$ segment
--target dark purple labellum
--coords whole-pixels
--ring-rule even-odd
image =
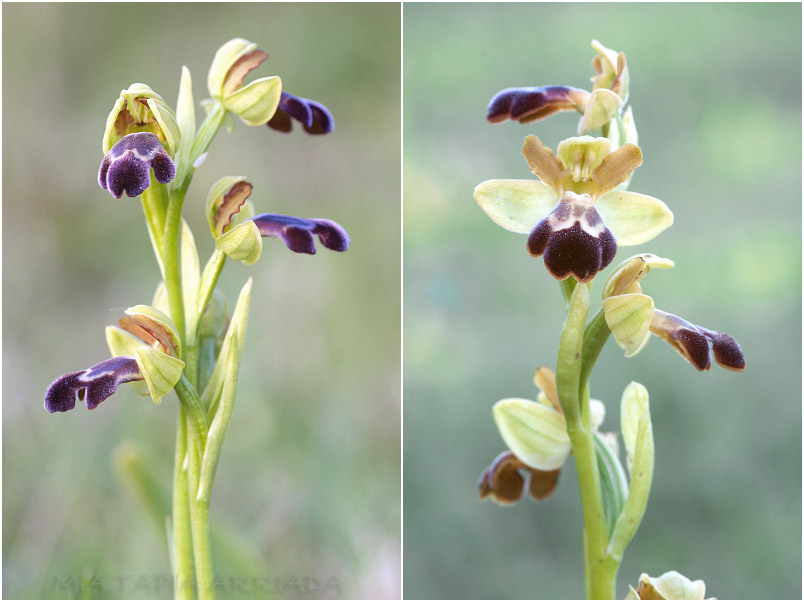
[[[528,251],[534,258],[544,254],[545,265],[550,273],[558,280],[563,280],[572,275],[580,282],[587,282],[611,263],[616,253],[617,245],[613,236],[594,207],[590,196],[568,192],[550,214],[539,222],[530,233],[528,240]]]
[[[253,218],[262,236],[273,237],[282,239],[290,250],[298,253],[315,254],[316,248],[313,236],[318,235],[320,241],[325,247],[339,252],[346,251],[349,247],[350,241],[347,233],[340,225],[333,221],[324,219],[309,219],[277,214],[263,214]]]
[[[114,145],[103,159],[99,171],[98,179],[100,187],[107,190],[116,198],[121,198],[124,192],[130,197],[138,196],[151,185],[149,168],[153,168],[156,180],[161,183],[169,183],[175,175],[175,165],[157,137],[147,131],[124,136]]]
[[[334,130],[334,121],[330,112],[324,105],[315,101],[295,96],[282,92],[278,107],[276,112],[267,125],[271,128],[286,133],[292,131],[292,120],[296,120],[302,124],[306,132],[313,134],[325,134]]]
[[[724,368],[736,371],[744,371],[746,365],[742,350],[737,341],[730,336],[724,333],[714,332],[712,340],[714,356],[717,363]]]
[[[492,123],[497,123],[509,119],[525,123],[538,120],[563,110],[582,110],[589,95],[588,91],[566,86],[553,85],[538,87],[507,88],[497,93],[490,102],[487,111],[487,120]]]
[[[114,393],[120,384],[143,379],[135,358],[130,356],[119,356],[105,361],[82,371],[66,374],[58,378],[49,386],[44,399],[45,408],[50,412],[64,412],[74,408],[76,400],[83,400],[89,410],[93,409]]]

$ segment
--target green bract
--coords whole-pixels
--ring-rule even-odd
[[[104,155],[123,137],[129,134],[141,132],[149,132],[154,134],[160,139],[169,155],[174,156],[179,148],[181,137],[179,126],[174,113],[161,97],[145,84],[135,83],[127,89],[122,91],[107,119],[103,140],[102,148]]]

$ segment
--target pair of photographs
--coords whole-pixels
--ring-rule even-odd
[[[3,597],[10,599],[581,599],[801,599],[801,532],[801,5],[797,3],[367,3],[4,4],[3,13]]]

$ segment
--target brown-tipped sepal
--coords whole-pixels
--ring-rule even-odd
[[[287,133],[292,131],[292,121],[295,120],[302,124],[305,131],[310,134],[325,134],[334,130],[334,120],[329,110],[319,102],[282,92],[277,110],[267,124],[272,129]]]
[[[544,254],[545,265],[550,273],[558,280],[563,280],[572,275],[580,282],[587,282],[612,262],[617,250],[617,243],[611,232],[606,226],[596,209],[590,196],[567,192],[550,214],[538,223],[532,231],[528,240],[528,251],[534,258]]]
[[[742,350],[737,341],[727,334],[711,330],[692,324],[677,316],[656,309],[650,327],[651,331],[673,346],[680,355],[700,371],[710,370],[711,364],[711,356],[713,355],[717,364],[726,369],[741,372],[745,370],[746,364]]]
[[[100,187],[108,190],[113,197],[121,198],[124,192],[130,197],[138,196],[151,185],[150,170],[152,168],[157,181],[164,184],[170,182],[175,176],[175,165],[157,137],[152,133],[142,132],[127,135],[120,139],[103,158],[99,171],[98,180]]]
[[[491,497],[493,501],[501,505],[512,505],[519,501],[527,490],[534,499],[539,500],[545,499],[551,495],[557,485],[560,469],[549,471],[541,471],[530,467],[521,462],[511,451],[506,451],[497,456],[490,466],[484,470],[478,482],[478,488],[481,499]]]
[[[589,96],[589,92],[576,88],[566,86],[550,85],[551,86],[508,88],[497,93],[489,103],[487,111],[487,120],[492,123],[498,123],[509,119],[523,123],[527,123],[545,118],[559,111],[576,110],[583,113]]]
[[[44,401],[45,409],[49,412],[63,412],[73,409],[77,400],[84,401],[87,408],[91,410],[95,408],[114,393],[119,385],[124,383],[143,379],[137,360],[130,356],[118,356],[104,361],[85,370],[66,374],[58,378],[48,387]]]

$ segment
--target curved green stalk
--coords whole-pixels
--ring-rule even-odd
[[[588,286],[575,286],[570,299],[569,309],[562,333],[559,349],[556,378],[559,398],[564,414],[576,464],[585,528],[584,534],[586,565],[585,573],[587,597],[591,599],[612,599],[614,592],[613,586],[607,574],[601,574],[602,563],[605,559],[608,544],[605,511],[602,498],[600,478],[592,428],[583,424],[581,409],[580,383],[583,361],[584,328],[590,304]]]

